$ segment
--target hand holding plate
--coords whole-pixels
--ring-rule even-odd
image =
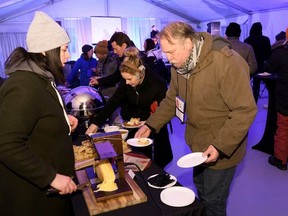
[[[206,161],[204,162],[207,163],[218,161],[217,160],[219,157],[219,153],[217,149],[212,145],[210,145],[204,153],[203,151],[203,156],[206,157],[204,156],[208,157]]]

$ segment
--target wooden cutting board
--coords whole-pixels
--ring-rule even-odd
[[[93,165],[95,162],[95,158],[91,158],[87,159],[78,161],[75,161],[75,171],[91,166],[93,166]]]
[[[129,175],[127,172],[125,176],[126,181],[132,189],[133,193],[128,195],[119,196],[114,198],[109,199],[100,201],[96,201],[96,199],[93,191],[91,187],[88,187],[82,190],[84,198],[84,199],[87,205],[88,210],[90,214],[91,215],[95,215],[106,212],[122,208],[129,206],[134,205],[148,201],[147,200],[147,198],[145,194],[135,182]],[[78,180],[80,184],[89,181],[89,179],[87,175],[85,170],[77,170],[76,173]]]
[[[120,155],[124,153],[128,153],[132,151],[131,150],[127,143],[121,140],[121,136],[120,132],[116,133],[115,132],[111,132],[110,135],[104,134],[106,133],[98,134],[98,138],[100,139],[104,137],[108,139],[109,141],[109,137],[111,138],[110,142],[116,147],[117,146],[122,146],[123,150],[122,148],[121,151],[116,152]],[[99,158],[98,157],[96,153],[96,156],[93,157],[80,160],[75,160],[75,170],[77,170],[85,168],[91,166],[95,163],[95,157]],[[86,141],[82,141],[82,143],[85,142],[91,142],[88,140],[84,140]]]

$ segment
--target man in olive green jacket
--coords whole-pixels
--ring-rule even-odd
[[[204,152],[203,156],[208,156],[204,166],[194,167],[194,182],[197,188],[198,194],[200,199],[206,207],[206,215],[226,215],[226,203],[229,193],[229,187],[233,177],[237,164],[243,159],[246,148],[248,130],[256,115],[257,109],[250,86],[249,67],[243,58],[236,52],[228,47],[230,42],[220,37],[213,38],[209,33],[196,33],[192,27],[182,22],[176,22],[168,25],[160,32],[160,43],[163,51],[172,65],[170,86],[164,99],[154,114],[146,121],[146,125],[139,129],[135,137],[145,137],[153,130],[157,131],[180,111],[176,111],[176,107],[179,100],[184,102],[185,109],[183,113],[187,117],[181,120],[186,123],[186,132],[185,137],[188,144],[193,152]]]

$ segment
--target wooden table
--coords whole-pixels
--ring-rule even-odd
[[[264,82],[268,91],[268,108],[266,122],[264,133],[261,139],[258,144],[255,145],[251,148],[254,149],[259,150],[272,155],[274,154],[274,137],[277,126],[277,121],[276,100],[276,95],[275,95],[277,80],[277,76],[276,74],[272,74],[270,75],[265,75],[267,76],[260,75],[256,75],[255,74],[254,79],[258,79],[263,82]]]

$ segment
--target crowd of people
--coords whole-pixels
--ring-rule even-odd
[[[110,39],[99,41],[95,47],[88,44],[83,45],[81,57],[76,61],[66,79],[63,72],[64,65],[70,57],[68,49],[70,39],[65,30],[46,14],[42,12],[36,12],[27,34],[27,50],[21,47],[15,49],[5,63],[5,71],[9,78],[1,82],[0,95],[0,121],[5,127],[0,127],[0,171],[2,175],[0,199],[0,212],[4,215],[73,215],[70,196],[77,189],[73,179],[74,171],[74,160],[71,133],[77,129],[78,119],[66,113],[64,104],[55,85],[65,85],[69,87],[86,86],[94,86],[106,99],[103,109],[93,119],[86,132],[88,134],[97,132],[105,123],[118,125],[133,118],[138,118],[146,123],[140,128],[130,129],[128,138],[138,138],[149,137],[154,139],[154,149],[150,146],[141,149],[141,153],[154,160],[157,165],[164,169],[173,159],[173,155],[167,125],[175,115],[186,126],[185,140],[192,152],[201,152],[208,158],[203,164],[194,168],[192,175],[199,199],[204,205],[207,216],[225,216],[229,190],[236,168],[245,155],[248,131],[256,115],[260,84],[252,78],[254,74],[265,71],[277,73],[278,77],[277,88],[277,130],[275,136],[275,154],[269,157],[268,162],[282,170],[287,170],[288,144],[288,68],[287,62],[288,54],[287,33],[276,35],[277,43],[271,47],[269,38],[262,35],[262,26],[260,22],[254,23],[251,28],[249,37],[240,42],[241,26],[236,23],[230,23],[226,30],[227,39],[204,32],[197,32],[189,25],[183,22],[173,22],[168,24],[159,32],[153,24],[150,37],[145,40],[143,52],[138,49],[128,35],[122,32],[115,32]],[[167,81],[155,64],[158,60],[162,60],[163,53],[171,65],[171,78],[168,89]],[[51,187],[57,189],[60,195],[47,197],[46,190]],[[249,80],[253,79],[253,92]],[[179,108],[179,102],[185,106]],[[133,152],[140,149],[132,148]],[[26,197],[23,200],[19,194]]]
[[[260,80],[252,77],[254,74],[266,72],[276,74],[277,76],[276,92],[275,93],[276,97],[277,117],[277,127],[274,139],[274,155],[269,156],[268,163],[276,167],[281,170],[287,170],[288,148],[288,93],[288,66],[287,62],[288,52],[287,46],[288,30],[282,31],[275,36],[275,42],[271,46],[270,39],[262,34],[262,24],[259,22],[255,22],[251,28],[249,37],[245,39],[243,43],[238,41],[240,34],[240,25],[236,23],[230,23],[226,30],[226,35],[232,43],[232,48],[234,49],[246,60],[250,67],[251,77],[253,81],[253,94],[256,102],[258,101],[260,88]],[[235,39],[231,36],[236,36],[237,44],[235,47]],[[243,53],[245,46],[247,53]],[[247,44],[251,45],[252,49],[247,46]],[[256,57],[256,65],[255,63],[254,56]],[[248,58],[248,53],[250,53],[250,57]]]
[[[277,127],[274,139],[274,155],[268,157],[268,163],[276,167],[281,170],[287,170],[288,148],[288,94],[285,92],[288,92],[288,65],[286,60],[288,56],[287,47],[287,39],[288,31],[282,31],[275,36],[275,43],[271,45],[269,37],[263,35],[262,30],[262,24],[259,22],[254,22],[251,28],[249,37],[244,40],[244,43],[238,41],[241,32],[239,23],[230,23],[226,30],[226,35],[232,43],[232,48],[236,50],[247,62],[250,67],[250,72],[252,80],[253,86],[252,85],[254,98],[257,103],[259,97],[260,87],[260,80],[252,77],[254,74],[266,72],[276,74],[277,76],[276,92],[277,122]],[[235,37],[236,35],[237,45],[235,43]],[[243,52],[246,46],[246,54]],[[257,63],[255,63],[254,56],[255,56]],[[252,45],[248,48],[247,44]],[[250,56],[248,59],[248,52]]]
[[[131,46],[125,49],[123,61],[119,67],[119,70],[123,79],[119,84],[119,86],[116,91],[103,108],[93,120],[86,133],[94,133],[105,123],[107,118],[118,108],[120,107],[121,116],[126,123],[132,118],[140,118],[140,121],[146,121],[149,117],[151,113],[155,111],[155,105],[157,107],[165,96],[167,88],[166,82],[162,79],[154,74],[141,58],[140,53],[136,47]],[[141,152],[147,155],[148,157],[153,159],[156,164],[163,168],[171,161],[173,157],[167,127],[165,124],[153,137],[154,141],[154,158],[152,156],[152,146],[145,147],[141,148]],[[135,129],[129,131],[128,139],[133,137],[136,131]],[[137,148],[133,151],[140,151]]]

